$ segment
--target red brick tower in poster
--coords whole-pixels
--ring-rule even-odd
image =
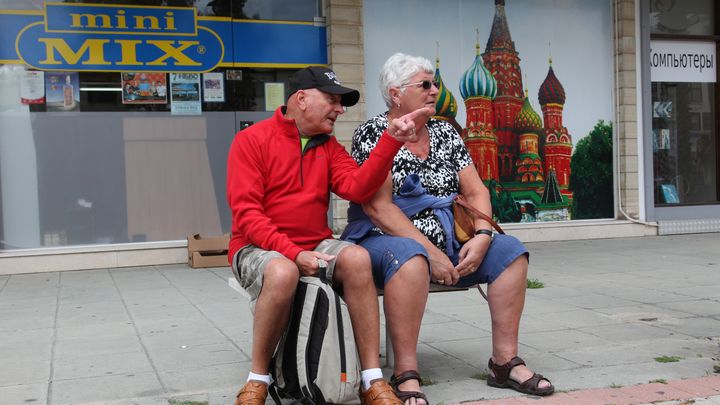
[[[549,173],[554,170],[562,194],[572,198],[572,194],[568,189],[570,178],[570,165],[572,154],[572,139],[566,127],[563,126],[563,110],[566,98],[564,88],[557,78],[552,67],[552,60],[550,60],[548,73],[539,90],[538,98],[542,108],[545,134],[544,157],[545,172]]]
[[[485,51],[482,56],[485,65],[493,75],[497,83],[497,94],[493,103],[495,123],[495,132],[498,142],[498,150],[500,177],[501,181],[515,181],[514,169],[518,154],[518,138],[513,126],[515,118],[523,105],[523,87],[519,56],[511,37],[505,13],[505,0],[495,0],[495,13],[490,35]]]
[[[499,181],[498,154],[498,144],[493,125],[494,118],[493,101],[497,91],[497,84],[493,76],[483,63],[480,53],[479,42],[476,46],[476,55],[472,65],[462,75],[460,81],[460,92],[465,102],[467,123],[462,132],[463,139],[474,162],[482,180],[487,183],[491,180]]]

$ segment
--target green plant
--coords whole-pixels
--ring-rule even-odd
[[[659,357],[655,357],[654,360],[661,363],[665,363],[678,362],[683,359],[682,357],[678,356],[661,356]]]
[[[617,384],[613,382],[614,383],[611,383],[610,387],[613,388],[622,388],[623,386],[624,385]]]
[[[422,378],[422,380],[420,384],[422,386],[428,386],[436,384],[436,382],[435,381],[428,378]]]
[[[544,288],[544,283],[537,279],[527,279],[527,288],[530,289],[537,289]]]
[[[571,170],[569,187],[573,192],[572,219],[610,218],[614,216],[613,169],[612,123],[606,123],[601,119],[587,136],[581,138],[576,145],[571,161]]]
[[[489,373],[486,371],[482,371],[484,372],[477,373],[471,376],[471,378],[481,380],[487,380],[488,376],[489,378]]]
[[[667,384],[667,380],[663,379],[653,379],[655,380],[650,380],[649,383],[656,383]]]

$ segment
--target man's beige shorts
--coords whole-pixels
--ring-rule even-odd
[[[250,298],[251,310],[254,310],[256,302],[262,288],[264,271],[270,261],[277,258],[281,258],[285,257],[281,253],[274,251],[267,251],[253,245],[246,245],[235,253],[232,262],[232,270],[241,287],[247,292]],[[349,246],[355,246],[351,243],[333,239],[325,239],[313,251],[323,253],[337,257],[341,250]],[[327,266],[327,279],[332,282],[336,260],[330,260]]]

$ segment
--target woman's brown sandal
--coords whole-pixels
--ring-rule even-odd
[[[403,403],[412,398],[424,400],[426,405],[430,405],[429,401],[424,393],[417,391],[403,391],[399,389],[399,385],[409,380],[417,380],[421,385],[422,381],[420,375],[416,370],[409,370],[396,375],[398,376],[393,375],[390,380],[390,383],[396,395]]]
[[[554,391],[554,387],[551,382],[540,374],[534,373],[533,376],[521,383],[510,378],[510,373],[513,368],[520,365],[525,365],[525,362],[519,357],[515,357],[508,362],[502,365],[498,365],[493,362],[491,357],[488,363],[488,367],[493,373],[487,377],[487,384],[493,387],[502,388],[510,388],[522,393],[533,395],[542,396],[551,395]],[[550,385],[547,387],[541,388],[539,385],[542,380],[547,381]]]

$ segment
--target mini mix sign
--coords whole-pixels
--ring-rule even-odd
[[[34,22],[22,28],[16,38],[15,45],[17,54],[23,63],[40,70],[111,71],[207,72],[212,70],[220,64],[224,56],[223,42],[218,34],[205,26],[198,26],[195,8],[122,6],[86,4],[45,3],[44,21]]]

